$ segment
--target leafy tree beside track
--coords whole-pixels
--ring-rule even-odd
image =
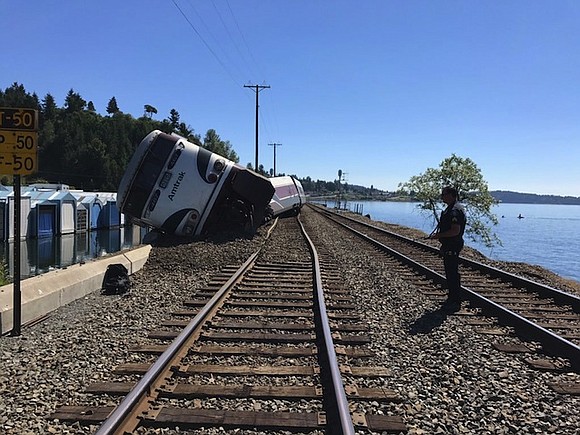
[[[439,201],[442,188],[446,186],[451,186],[457,189],[460,201],[465,207],[467,218],[467,224],[465,233],[471,240],[483,242],[488,248],[498,244],[501,245],[501,241],[491,229],[498,223],[497,217],[491,211],[492,206],[498,203],[489,192],[488,185],[476,164],[470,158],[461,158],[452,153],[452,156],[443,160],[437,168],[428,168],[424,173],[412,177],[406,182],[398,184],[401,193],[412,196],[420,202],[419,208],[434,217],[434,221],[437,221],[444,205]]]

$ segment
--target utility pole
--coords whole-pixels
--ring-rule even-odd
[[[340,210],[341,206],[341,187],[342,171],[340,168],[338,171],[338,210]]]
[[[269,146],[273,146],[274,151],[273,158],[273,176],[276,176],[276,147],[283,145],[280,143],[270,143]]]
[[[255,166],[254,170],[258,173],[258,130],[258,118],[259,100],[258,96],[260,91],[271,87],[268,85],[244,85],[245,88],[253,88],[255,92],[256,96],[255,111]]]

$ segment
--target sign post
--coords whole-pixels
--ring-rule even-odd
[[[21,175],[28,175],[37,171],[38,158],[38,111],[34,109],[22,108],[0,108],[0,173],[4,174],[13,175],[14,195],[14,256],[13,260],[14,268],[13,293],[13,328],[11,332],[11,336],[19,336],[21,332],[21,275],[20,270],[21,206]]]

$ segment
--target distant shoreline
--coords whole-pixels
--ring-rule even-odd
[[[543,195],[505,191],[490,191],[490,193],[495,199],[501,203],[512,204],[536,204],[559,205],[580,205],[580,197],[549,195]],[[397,196],[396,193],[380,192],[372,195],[353,194],[349,193],[341,195],[341,201],[382,201],[405,202],[419,202],[410,197]],[[337,194],[329,195],[308,196],[311,200],[326,201],[337,201]]]

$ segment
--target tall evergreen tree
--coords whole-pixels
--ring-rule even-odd
[[[117,104],[116,98],[113,96],[109,101],[107,106],[106,111],[108,114],[113,115],[119,112],[120,112],[120,110]]]
[[[175,109],[171,109],[169,118],[168,119],[169,122],[172,130],[172,132],[177,132],[179,128],[180,120],[180,116],[177,110]]]
[[[43,117],[45,121],[48,120],[52,120],[56,119],[58,110],[54,97],[49,93],[47,93],[43,100],[41,105]]]
[[[77,93],[71,88],[67,94],[65,98],[65,112],[69,113],[79,112],[85,109],[86,101]]]

